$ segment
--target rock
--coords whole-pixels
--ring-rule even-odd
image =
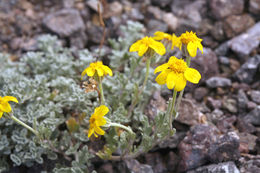
[[[150,35],[152,35],[155,33],[153,32],[159,31],[166,32],[168,28],[168,25],[165,23],[158,20],[157,20],[152,19],[148,21],[147,26],[147,30],[148,30]]]
[[[103,164],[98,168],[97,172],[102,173],[113,173],[114,172],[113,167],[114,166],[110,163],[105,163]]]
[[[232,84],[231,80],[227,78],[219,77],[212,77],[207,80],[206,81],[206,85],[210,88],[225,87],[230,87]]]
[[[215,41],[212,37],[208,36],[203,36],[202,39],[203,39],[202,44],[203,46],[211,48],[216,48],[218,46],[218,42]]]
[[[102,27],[93,25],[91,22],[88,22],[86,32],[87,30],[87,34],[89,41],[90,41],[96,44],[99,44],[102,39],[103,35],[103,29]]]
[[[200,125],[193,126],[187,134],[187,135],[181,142],[178,147],[180,159],[179,167],[178,168],[179,172],[185,172],[192,169],[196,168],[208,162],[207,157],[208,159],[208,154],[209,146],[215,142],[217,141],[218,136],[219,132],[217,128],[215,126],[211,125],[204,125],[198,124]]]
[[[254,25],[255,23],[254,19],[249,15],[248,14],[245,14],[241,15],[232,15],[226,18],[223,25],[225,32],[226,36],[229,38],[231,38],[241,33]]]
[[[252,93],[250,94],[252,101],[253,101],[258,104],[260,104],[260,91],[258,90],[254,90],[250,92]]]
[[[243,11],[244,5],[244,1],[242,0],[211,0],[210,3],[209,3],[212,15],[217,19],[221,19],[234,14],[241,14]]]
[[[239,80],[237,81],[243,82],[249,84],[252,82],[253,82],[254,77],[258,69],[260,62],[260,55],[257,55],[249,59],[248,60],[248,61],[243,64],[236,72],[234,75],[235,78]]]
[[[166,100],[161,96],[160,91],[155,91],[153,94],[153,96],[151,100],[150,101],[150,102],[147,106],[147,113],[148,117],[152,120],[154,120],[155,116],[157,116],[159,111],[163,111],[162,112],[166,111],[167,106],[166,104]]]
[[[255,158],[253,157],[254,158],[249,158],[241,157],[239,160],[240,169],[240,173],[259,173],[260,171],[260,159],[258,154]]]
[[[161,1],[155,0],[151,0],[152,4],[157,5],[155,6],[165,7],[170,4],[172,0],[159,0]]]
[[[217,22],[216,22],[212,28],[212,30],[210,32],[214,39],[218,40],[219,41],[223,41],[225,38],[225,34],[224,29],[223,22],[219,21]]]
[[[154,172],[151,166],[146,164],[142,164],[137,161],[138,160],[132,159],[131,160],[127,160],[123,161],[126,163],[126,166],[128,170],[128,172],[135,173],[154,173]]]
[[[254,102],[250,101],[247,103],[247,107],[250,111],[256,108],[257,106],[258,105]]]
[[[253,14],[258,15],[260,14],[260,0],[250,0],[249,3],[249,12]]]
[[[248,99],[245,93],[241,88],[238,92],[237,99],[238,109],[240,114],[245,112],[247,108],[247,104],[249,100]]]
[[[105,13],[103,15],[104,18],[109,18],[113,16],[118,16],[122,14],[123,10],[123,6],[120,2],[116,1],[113,2],[108,4],[108,8],[107,8]]]
[[[171,136],[165,140],[162,141],[159,145],[160,148],[169,148],[173,149],[176,148],[186,135],[186,133],[184,132],[178,132],[178,131],[172,136]]]
[[[93,0],[90,0],[86,1],[87,6],[91,8],[93,10],[97,12],[98,12],[98,7],[99,1]],[[104,12],[104,8],[103,7],[101,2],[99,8],[100,6],[100,12],[104,13],[102,12]]]
[[[223,43],[214,50],[215,54],[219,56],[223,56],[227,55],[227,54],[229,50],[229,46],[228,42],[225,42]]]
[[[79,49],[83,49],[87,43],[88,39],[85,33],[86,32],[81,31],[79,32],[77,32],[71,35],[70,38],[70,47]]]
[[[240,35],[235,37],[229,41],[228,40],[228,44],[231,50],[235,52],[239,57],[243,58],[244,56],[248,56],[251,52],[259,46],[260,40],[258,39],[260,36],[260,22],[259,22],[245,32]]]
[[[232,116],[230,117],[226,117],[222,118],[217,121],[217,125],[216,125],[219,130],[223,133],[227,133],[228,131],[233,130],[235,129],[233,124],[235,123],[237,119],[236,116]]]
[[[199,87],[195,89],[194,92],[194,97],[197,101],[201,101],[204,97],[208,95],[209,92],[207,88],[203,87]]]
[[[230,59],[227,57],[223,56],[219,56],[219,62],[222,64],[227,66],[230,65]]]
[[[231,162],[226,162],[217,164],[213,164],[197,168],[197,169],[190,171],[186,172],[189,173],[240,173],[234,162],[230,161]]]
[[[237,160],[238,159],[240,155],[239,150],[239,136],[234,132],[228,132],[228,133],[219,137],[216,142],[215,142],[209,147],[208,156],[211,162],[216,163],[222,162],[225,161]]]
[[[177,171],[176,168],[178,164],[179,160],[179,158],[174,152],[170,151],[167,156],[166,161],[167,171],[170,172],[175,172]]]
[[[163,13],[159,7],[152,6],[148,6],[147,11],[147,12],[152,14],[153,15],[155,19],[160,20],[161,20],[164,13]]]
[[[224,108],[230,112],[233,113],[237,113],[238,109],[237,111],[237,103],[235,99],[227,98],[228,99],[223,99],[222,105],[223,107]]]
[[[258,137],[254,135],[247,133],[240,133],[238,134],[240,138],[240,145],[242,144],[246,146],[248,151],[247,154],[249,151],[252,152],[255,150],[256,145],[256,141]]]
[[[223,111],[220,110],[220,109],[216,109],[211,113],[206,114],[207,116],[208,121],[214,123],[212,124],[217,124],[217,123],[221,118],[224,114]]]
[[[53,32],[61,36],[66,37],[67,37],[73,34],[73,33],[81,31],[85,29],[83,20],[82,19],[78,11],[74,9],[62,9],[62,10],[49,14],[48,16],[43,19],[43,23],[45,27],[46,27]]]
[[[162,173],[167,171],[166,165],[165,164],[164,159],[160,153],[159,152],[155,152],[153,153],[149,153],[145,154],[145,163],[152,166],[153,171],[157,173]]]
[[[207,97],[207,101],[206,104],[209,108],[214,109],[216,109],[221,108],[222,102],[221,104],[221,100],[217,100],[211,97]]]
[[[254,125],[258,125],[259,127],[260,123],[260,105],[258,105],[255,109],[248,113],[244,118],[245,121],[253,124]]]
[[[164,13],[162,19],[168,26],[169,30],[173,32],[174,31],[175,31],[178,26],[178,18],[176,17],[171,13]]]
[[[179,115],[176,120],[177,121],[182,122],[180,123],[186,124],[191,126],[192,125],[197,125],[199,122],[200,116],[202,116],[202,114],[198,109],[192,102],[191,100],[186,99],[182,99],[181,103],[179,107]],[[192,117],[194,118],[191,118]]]
[[[205,81],[211,77],[215,76],[219,74],[218,59],[216,55],[212,50],[208,48],[205,48],[203,49],[204,53],[202,54],[198,53],[197,57],[191,59],[191,67],[196,69],[200,72],[202,77],[200,82],[204,82]]]
[[[242,118],[239,117],[237,120],[237,121],[236,125],[239,131],[240,132],[253,133],[257,130],[256,129],[251,123],[247,122]]]

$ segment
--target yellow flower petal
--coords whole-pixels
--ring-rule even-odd
[[[152,43],[148,46],[150,47],[157,53],[160,55],[164,55],[166,52],[166,50],[164,46],[161,42],[156,41],[151,38],[150,39],[150,43]]]
[[[197,84],[201,78],[201,74],[195,69],[191,68],[186,68],[188,69],[184,72],[184,76],[189,82]]]
[[[148,46],[145,44],[141,44],[139,48],[138,55],[139,56],[143,56],[146,51],[148,50]]]
[[[182,43],[180,37],[177,37],[174,33],[172,36],[172,45],[171,49],[175,49],[173,48],[176,47],[180,49],[181,51],[182,47]]]
[[[104,129],[103,131],[99,126],[94,126],[94,130],[97,134],[102,135],[106,134],[105,133]]]
[[[175,81],[174,81],[176,77],[176,74],[174,72],[170,72],[167,77],[166,82],[168,89],[173,89],[173,88],[175,85]]]
[[[86,71],[87,75],[91,77],[94,76],[95,72],[95,69],[91,68],[93,67],[89,67],[85,69],[87,70]]]
[[[113,75],[112,71],[108,66],[104,65],[102,66],[104,71],[105,71],[105,73],[110,75],[111,77]]]
[[[161,71],[165,70],[169,67],[168,63],[164,63],[166,64],[163,64],[159,66],[154,70],[154,74],[155,74]]]
[[[16,98],[12,96],[7,96],[3,97],[3,99],[5,102],[12,101],[18,103],[18,102],[17,98]]]
[[[200,50],[203,55],[203,47],[201,43],[199,42],[198,41],[197,46]]]
[[[170,34],[159,31],[157,31],[153,34],[156,35],[152,38],[155,40],[160,40],[158,41],[165,39],[171,40],[172,38],[172,36]]]
[[[4,112],[0,111],[0,118],[1,118]]]
[[[183,74],[182,73],[174,76],[176,78],[174,80],[176,84],[175,83],[174,90],[179,91],[183,90],[185,88],[186,84],[186,79],[185,79]]]
[[[129,52],[133,52],[138,51],[142,41],[140,40],[138,40],[138,41],[131,45],[130,50],[129,48]]]
[[[167,71],[163,71],[156,77],[155,81],[160,85],[162,85],[166,83],[167,75],[168,75]]]
[[[2,101],[0,104],[0,111],[9,113],[9,111],[10,113],[12,109],[11,108],[10,104],[7,102]]]
[[[104,72],[102,68],[98,67],[96,68],[98,75],[98,76],[102,77],[104,74]]]
[[[94,132],[94,128],[90,128],[88,131],[88,137],[89,139]]]
[[[108,107],[104,105],[100,105],[102,106],[97,107],[94,112],[94,114],[99,115],[97,116],[102,116],[106,115],[109,111]]]
[[[197,53],[197,45],[195,43],[191,42],[189,42],[187,46],[187,49],[191,57],[195,57]]]

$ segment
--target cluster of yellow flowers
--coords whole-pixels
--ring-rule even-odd
[[[172,35],[158,31],[154,33],[154,37],[145,37],[132,44],[129,50],[131,52],[138,52],[138,56],[145,56],[149,59],[151,55],[155,52],[162,56],[166,53],[166,49],[163,43],[171,43],[171,49],[178,48],[185,53],[186,51],[190,55],[186,55],[186,57],[195,57],[198,49],[203,53],[203,47],[201,43],[202,39],[198,38],[195,33],[191,32],[187,32],[182,34],[178,38],[174,33]],[[186,63],[183,59],[179,59],[174,56],[170,57],[168,62],[159,66],[155,69],[154,74],[161,72],[155,79],[158,84],[162,85],[166,84],[169,89],[174,89],[175,93],[181,91],[185,88],[187,81],[197,84],[201,77],[200,73],[195,69],[189,68],[189,64]],[[116,123],[112,123],[104,117],[109,111],[108,107],[104,105],[104,99],[102,87],[102,81],[104,76],[108,75],[112,76],[113,74],[112,70],[107,66],[103,65],[102,61],[98,61],[92,63],[82,72],[81,77],[82,78],[86,75],[95,80],[98,81],[101,101],[101,105],[95,109],[89,120],[89,124],[88,137],[92,137],[93,133],[96,138],[99,135],[104,135],[105,131],[100,128],[110,122],[110,126],[117,126],[133,132],[124,126]],[[12,109],[8,102],[11,101],[18,103],[18,101],[15,97],[9,96],[0,97],[0,119],[4,112],[10,113]],[[149,69],[150,62],[147,67]],[[144,84],[147,82],[145,80]]]

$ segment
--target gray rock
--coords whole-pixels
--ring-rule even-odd
[[[215,110],[213,109],[217,109],[221,108],[222,105],[221,100],[215,99],[209,96],[208,98],[207,96],[207,99],[206,104],[209,108]]]
[[[178,169],[180,172],[184,172],[198,167],[208,162],[207,157],[208,159],[208,154],[209,146],[215,142],[216,142],[219,135],[219,131],[218,130],[215,126],[211,125],[204,125],[200,124],[191,128],[191,129],[187,134],[187,135],[178,146],[178,150],[180,151],[179,155],[180,157],[180,161]]]
[[[166,32],[168,28],[168,25],[165,23],[158,20],[157,20],[151,19],[153,20],[149,20],[147,24],[147,30],[148,30],[150,35],[152,35],[155,33],[153,32],[159,31]]]
[[[160,148],[170,148],[172,149],[177,148],[178,144],[179,146],[180,140],[181,142],[186,135],[186,132],[176,132],[175,134],[167,139],[162,141],[159,145]]]
[[[228,44],[231,50],[233,51],[240,57],[248,56],[253,50],[257,48],[260,42],[260,40],[258,39],[260,36],[260,22],[259,22],[245,32],[240,35],[236,37],[235,37],[228,42]]]
[[[206,85],[211,88],[224,87],[230,87],[232,84],[231,80],[227,78],[219,77],[213,77],[209,78],[206,82]]]
[[[255,23],[254,19],[249,15],[248,14],[245,14],[241,15],[232,15],[226,18],[223,25],[225,32],[226,36],[229,38],[231,38],[241,33],[254,25]]]
[[[260,0],[250,0],[249,3],[249,12],[253,14],[258,15],[260,14]]]
[[[134,173],[154,173],[154,172],[151,166],[149,165],[139,163],[137,160],[133,159],[129,160],[125,160],[124,162],[126,163],[126,167],[127,167],[129,172]]]
[[[219,137],[216,142],[215,141],[212,145],[211,144],[208,152],[208,156],[211,162],[216,163],[222,162],[225,161],[237,160],[238,159],[240,155],[239,148],[239,136],[234,132],[228,132],[228,133]]]
[[[191,63],[191,67],[196,69],[200,72],[202,77],[201,82],[203,82],[210,78],[211,77],[218,75],[219,73],[218,59],[216,55],[212,50],[208,48],[205,48],[203,49],[204,53],[202,54],[198,53],[197,57],[196,58],[192,58]]]
[[[225,35],[223,23],[222,21],[217,21],[214,25],[210,31],[210,32],[214,39],[218,40],[219,41],[223,41],[225,39]]]
[[[162,173],[167,171],[166,165],[164,164],[165,162],[162,154],[158,152],[152,152],[154,153],[149,153],[145,154],[144,159],[145,157],[145,162],[147,165],[151,165],[154,172],[157,173]]]
[[[256,142],[256,141],[258,137],[249,133],[240,133],[238,134],[240,138],[240,146],[241,144],[246,146],[247,148],[247,152],[251,151],[249,152],[251,152],[255,150]]]
[[[221,118],[218,120],[216,125],[219,130],[223,133],[226,133],[231,130],[234,130],[234,123],[235,123],[237,119],[235,115],[230,117],[225,117]]]
[[[189,171],[186,173],[240,173],[240,172],[236,166],[234,162],[230,161],[231,162],[226,162],[217,164],[213,164],[197,168],[196,170]]]
[[[62,10],[52,13],[47,16],[43,19],[43,22],[44,26],[51,30],[53,32],[61,36],[66,37],[67,37],[73,34],[74,33],[85,29],[83,20],[82,19],[78,11],[74,9],[62,9]]]
[[[230,112],[233,113],[237,113],[238,109],[237,111],[237,104],[236,100],[229,98],[228,99],[224,99],[222,104],[223,108],[224,108]]]
[[[252,92],[251,90],[251,95],[250,95],[252,100],[256,103],[259,104],[260,104],[260,91],[258,90],[253,90]]]
[[[227,42],[223,42],[225,43],[220,44],[214,51],[216,55],[220,56],[224,56],[227,55],[227,54],[229,50],[229,43]]]
[[[229,58],[224,56],[220,56],[219,58],[219,62],[224,65],[228,65],[227,66],[231,63],[230,62]]]
[[[172,0],[159,0],[161,1],[155,0],[151,0],[152,4],[163,7],[165,7],[170,4]]]
[[[197,101],[201,101],[206,95],[207,97],[207,95],[209,92],[207,88],[203,87],[199,87],[195,89],[194,92],[194,97]]]
[[[235,72],[234,77],[238,79],[241,82],[248,83],[248,84],[252,82],[257,71],[260,63],[260,55],[257,55],[253,57],[247,60],[249,61],[246,62]],[[260,31],[260,28],[259,29]]]
[[[244,118],[245,121],[253,124],[254,125],[260,125],[260,105],[258,106],[253,110],[247,114]]]
[[[223,111],[222,111],[219,109],[215,109],[213,112],[206,114],[207,118],[208,121],[213,123],[216,124],[217,124],[218,120],[222,118],[221,117],[224,115]]]
[[[242,0],[211,0],[210,3],[209,3],[212,14],[216,19],[221,19],[230,15],[237,14],[241,14],[243,11],[244,5],[244,1]]]
[[[237,99],[238,109],[240,114],[245,112],[246,110],[248,101],[249,101],[245,92],[241,89],[238,91]]]
[[[237,120],[236,125],[237,129],[238,127],[239,132],[242,132],[253,133],[257,130],[256,129],[250,122],[248,122],[242,118],[239,117]]]
[[[239,160],[240,169],[240,173],[259,173],[260,171],[260,161],[259,156],[258,154],[255,158],[247,159],[249,158],[241,157]]]

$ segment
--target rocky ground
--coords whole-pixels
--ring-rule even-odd
[[[190,86],[186,89],[185,98],[181,106],[180,115],[174,124],[177,134],[167,141],[165,141],[155,148],[151,152],[136,159],[123,162],[109,162],[99,163],[95,166],[98,172],[143,172],[147,173],[178,172],[198,173],[202,172],[249,173],[260,173],[260,50],[259,46],[260,38],[260,0],[132,0],[123,0],[119,1],[113,0],[103,0],[103,5],[99,8],[103,13],[105,28],[106,38],[116,38],[120,35],[119,26],[125,24],[127,20],[139,21],[145,25],[148,34],[158,30],[166,32],[179,34],[187,30],[196,31],[198,36],[203,38],[204,54],[192,59],[191,65],[199,70],[202,75],[202,80],[199,86]],[[0,52],[8,52],[15,60],[23,53],[37,49],[36,40],[39,35],[48,33],[57,35],[63,44],[65,46],[77,49],[87,48],[91,49],[99,46],[102,41],[104,29],[100,23],[96,0],[0,0]],[[149,106],[163,106],[165,99],[169,93],[154,93]],[[13,172],[25,171],[30,172],[34,168],[12,168]],[[104,47],[107,43],[104,38]]]

